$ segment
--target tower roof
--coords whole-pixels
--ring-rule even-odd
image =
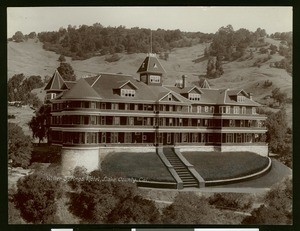
[[[56,69],[53,75],[48,83],[44,89],[45,90],[61,90],[61,89],[65,82],[59,73],[57,69]]]
[[[159,73],[163,74],[167,72],[165,70],[157,58],[155,54],[148,54],[147,56],[141,65],[137,72],[138,73],[144,72]]]

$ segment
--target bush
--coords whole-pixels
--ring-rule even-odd
[[[8,117],[8,119],[15,119],[16,118],[15,115],[13,115],[9,114]]]
[[[60,223],[60,219],[56,216],[57,208],[56,200],[61,197],[62,191],[61,182],[47,179],[47,176],[43,173],[35,173],[24,177],[20,179],[17,183],[17,192],[14,197],[14,201],[18,209],[20,209],[21,215],[26,221],[36,224],[55,223]]]
[[[173,224],[202,224],[207,222],[211,213],[211,209],[210,206],[205,198],[197,196],[194,192],[180,192],[175,198],[174,202],[163,210],[163,217],[162,219],[164,223]]]
[[[27,167],[30,163],[32,148],[31,138],[30,137],[25,135],[21,127],[16,124],[12,123],[8,123],[8,156],[12,163],[11,163],[13,167]]]
[[[74,172],[74,181],[69,182],[70,187],[74,190],[70,197],[70,201],[69,210],[75,215],[82,219],[83,222],[92,223],[114,223],[118,222],[127,223],[147,223],[158,222],[158,211],[153,202],[145,199],[138,195],[138,193],[136,185],[130,182],[120,182],[120,178],[110,177],[107,179],[100,171],[94,171],[88,175],[85,170],[81,168],[77,168]]]
[[[234,193],[216,193],[209,197],[209,204],[212,205],[213,205],[222,209],[245,210],[251,208],[251,207],[253,203],[253,198],[245,196],[244,194]]]
[[[258,208],[254,209],[251,213],[251,216],[245,218],[242,222],[242,224],[273,224],[271,225],[280,224],[292,224],[292,182],[291,178],[287,178],[282,182],[275,186],[268,192],[264,198],[265,203]]]
[[[264,88],[268,88],[268,87],[272,86],[273,82],[272,84],[272,81],[266,80],[263,85]]]
[[[118,54],[114,54],[110,56],[105,58],[105,61],[110,62],[115,62],[121,59],[121,58]]]

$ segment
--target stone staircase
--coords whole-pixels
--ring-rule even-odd
[[[184,188],[189,187],[199,187],[199,184],[197,180],[191,173],[187,167],[180,159],[176,154],[173,149],[173,148],[166,147],[162,149],[165,156],[173,167],[176,172],[182,181],[183,182],[183,186]]]

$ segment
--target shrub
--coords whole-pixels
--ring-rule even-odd
[[[183,192],[178,194],[175,198],[174,202],[163,210],[163,217],[162,219],[164,223],[175,224],[197,224],[206,223],[209,219],[211,213],[210,206],[205,198],[197,196],[194,192]]]
[[[216,193],[209,197],[209,204],[220,208],[229,209],[234,209],[232,210],[240,209],[244,210],[247,209],[251,208],[251,207],[253,203],[253,198],[245,196],[244,194],[234,193]]]
[[[245,218],[242,222],[242,224],[273,224],[271,225],[280,224],[292,224],[292,182],[291,178],[284,179],[284,181],[277,185],[273,186],[271,190],[267,193],[264,199],[265,203],[258,208],[254,209],[251,213],[251,216]]]
[[[115,62],[121,59],[121,58],[118,54],[114,54],[110,56],[105,58],[105,61],[110,62]]]
[[[56,216],[57,208],[56,201],[62,194],[61,182],[47,179],[47,176],[43,173],[35,173],[24,177],[20,179],[17,183],[17,192],[14,197],[14,201],[18,209],[20,209],[21,215],[27,222],[38,224],[43,223],[60,223],[60,219]]]
[[[13,115],[9,114],[8,117],[8,119],[15,119],[16,118],[15,115]]]
[[[31,139],[30,137],[25,135],[21,127],[16,124],[12,123],[8,123],[8,156],[9,158],[12,162],[12,166],[15,167],[26,167],[29,165],[31,157],[32,147]]]

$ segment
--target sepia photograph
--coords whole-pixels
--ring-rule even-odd
[[[293,7],[289,6],[201,6],[93,7],[72,7],[7,7],[7,126],[8,224],[73,224],[114,225],[135,224],[154,225],[158,224],[193,225],[293,225],[293,145],[292,97],[293,90]],[[199,231],[203,229],[177,227],[179,231]],[[132,231],[156,231],[138,227]],[[244,229],[254,231],[259,229]]]

